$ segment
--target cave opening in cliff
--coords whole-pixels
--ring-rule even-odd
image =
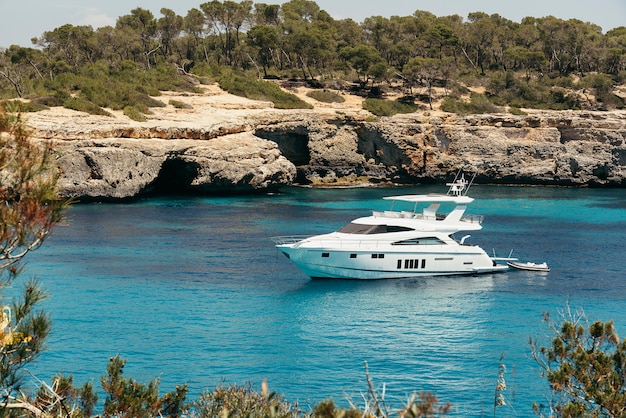
[[[261,138],[269,140],[276,143],[282,155],[297,167],[297,174],[294,182],[300,184],[307,184],[311,182],[307,178],[307,171],[306,167],[311,163],[311,152],[309,146],[309,135],[290,131],[273,131],[262,129],[257,129],[254,134]]]
[[[192,186],[193,180],[197,177],[199,169],[198,164],[178,159],[171,159],[164,162],[160,170],[157,180],[155,181],[152,193],[158,195],[166,195],[189,194],[194,193]]]
[[[270,140],[276,143],[283,156],[286,158],[296,166],[304,166],[309,164],[311,160],[309,145],[309,139],[308,135],[292,132],[272,132],[259,129],[254,133],[257,136],[264,139]]]

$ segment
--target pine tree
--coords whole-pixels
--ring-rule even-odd
[[[568,309],[561,322],[553,322],[547,313],[543,317],[554,335],[549,344],[541,345],[535,340],[531,339],[534,358],[542,368],[545,376],[550,385],[552,396],[548,405],[533,405],[537,414],[543,417],[543,413],[547,408],[548,416],[573,417],[589,416],[622,417],[626,415],[626,341],[620,341],[612,321],[604,322],[598,320],[590,324],[582,311],[573,313]]]
[[[21,272],[21,261],[26,254],[40,246],[53,228],[62,218],[68,203],[58,198],[57,184],[59,177],[51,144],[37,142],[32,139],[20,112],[11,112],[0,105],[0,289],[14,282]],[[37,279],[31,279],[25,285],[21,297],[9,303],[4,297],[0,301],[0,413],[23,416],[28,410],[37,416],[40,411],[25,398],[20,390],[23,378],[23,368],[35,359],[41,351],[50,330],[50,321],[48,315],[36,309],[37,304],[46,297]]]

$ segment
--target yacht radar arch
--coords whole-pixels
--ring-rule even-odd
[[[445,185],[449,187],[447,194],[453,196],[466,196],[476,176],[476,172],[470,181],[466,180],[463,172],[459,171],[455,177],[454,181]]]

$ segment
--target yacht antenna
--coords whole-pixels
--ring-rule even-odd
[[[456,175],[454,181],[446,184],[449,188],[447,195],[458,196],[465,196],[469,190],[473,183],[477,173],[474,173],[470,181],[467,181],[464,176],[464,174],[460,169]]]
[[[472,186],[477,175],[477,172],[474,172],[472,177],[467,186],[465,194],[469,191],[470,187]]]

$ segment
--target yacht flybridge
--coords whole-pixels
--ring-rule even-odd
[[[491,257],[479,246],[466,244],[469,234],[457,241],[452,235],[461,231],[476,231],[482,229],[482,216],[464,216],[468,204],[475,200],[465,195],[471,185],[462,174],[457,174],[455,180],[447,185],[449,189],[447,194],[408,195],[387,197],[383,198],[392,202],[389,211],[373,211],[371,216],[356,219],[336,232],[309,237],[274,237],[277,248],[307,275],[314,278],[367,279],[380,279],[446,275],[466,275],[497,272],[507,270],[509,266],[496,262],[511,260]],[[453,208],[446,216],[438,212],[442,204],[452,204]],[[412,206],[412,210],[399,210],[397,206]]]

